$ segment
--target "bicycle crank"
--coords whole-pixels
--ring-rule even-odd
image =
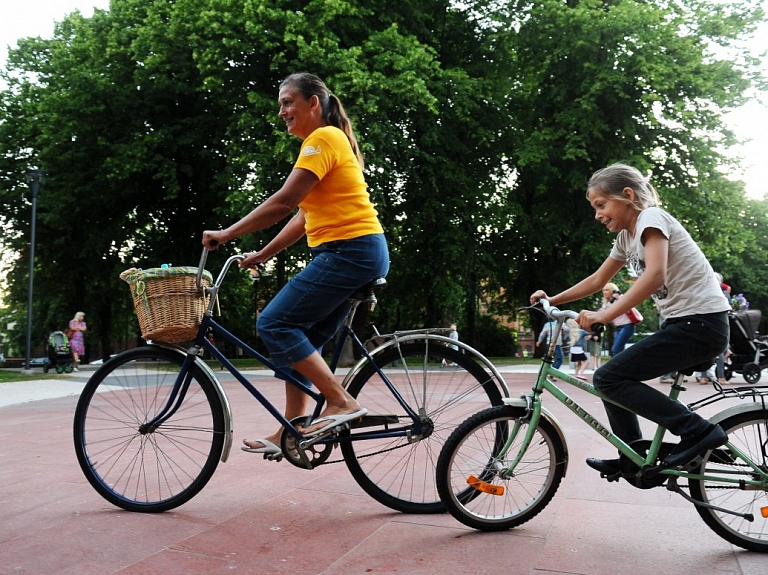
[[[333,449],[337,444],[335,443],[313,443],[302,448],[293,435],[285,428],[281,435],[281,442],[282,456],[290,463],[300,468],[310,470],[324,463],[330,456]],[[300,416],[291,420],[291,424],[295,427],[305,427],[312,418],[308,416]]]

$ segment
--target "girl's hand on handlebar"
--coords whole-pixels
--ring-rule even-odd
[[[203,233],[202,244],[209,250],[215,250],[221,244],[226,242],[226,239],[222,230],[215,231],[211,230],[205,230]]]
[[[594,324],[598,324],[602,325],[607,323],[602,312],[598,310],[598,312],[586,310],[582,310],[576,319],[577,322],[582,329],[592,332]]]
[[[530,302],[533,306],[534,305],[540,301],[542,299],[549,300],[549,296],[542,290],[537,290],[537,291],[533,293],[530,297]]]

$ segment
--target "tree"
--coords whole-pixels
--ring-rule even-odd
[[[744,56],[715,57],[709,43],[730,44],[753,29],[763,12],[744,1],[713,5],[699,0],[649,3],[632,0],[469,2],[393,0],[384,11],[376,0],[113,0],[111,9],[88,18],[73,13],[58,26],[52,39],[25,39],[10,56],[6,90],[0,96],[0,222],[7,231],[5,246],[21,257],[9,277],[11,301],[24,302],[29,210],[21,201],[22,174],[36,164],[50,174],[39,202],[35,311],[40,337],[83,308],[104,355],[112,341],[134,337],[126,286],[116,278],[125,267],[195,264],[201,230],[229,224],[277,189],[290,170],[300,143],[280,127],[275,100],[279,81],[293,71],[308,70],[320,75],[344,102],[362,140],[368,182],[390,242],[393,269],[374,320],[386,330],[459,322],[464,340],[478,342],[494,331],[480,320],[480,302],[488,302],[495,313],[509,317],[535,287],[557,290],[581,277],[605,256],[612,238],[588,222],[593,218],[584,197],[586,177],[595,169],[620,159],[648,171],[670,210],[687,224],[710,256],[731,264],[743,246],[764,247],[740,225],[746,212],[742,189],[722,177],[722,150],[734,137],[723,128],[720,114],[740,103],[747,86],[761,82]],[[228,323],[238,332],[250,331],[256,304],[249,277],[231,278],[222,299]],[[307,260],[306,246],[296,245],[274,262],[275,288]],[[275,232],[266,230],[238,241],[236,249],[253,249]],[[231,247],[212,253],[211,269],[217,269]]]
[[[619,0],[615,1],[515,2],[510,37],[516,59],[517,88],[508,106],[516,128],[508,153],[517,180],[507,199],[519,208],[513,225],[499,236],[500,245],[512,246],[511,267],[500,272],[515,289],[507,292],[512,300],[520,301],[541,286],[555,293],[587,275],[606,257],[612,238],[596,225],[587,224],[594,217],[584,197],[586,181],[592,171],[619,160],[633,164],[649,174],[667,206],[712,253],[737,251],[744,239],[739,216],[744,194],[721,174],[727,161],[718,150],[733,142],[733,136],[724,128],[721,113],[742,103],[746,87],[760,79],[749,68],[749,59],[719,60],[708,47],[710,42],[730,44],[763,17],[762,10],[742,1],[727,5],[693,1],[652,3]]]

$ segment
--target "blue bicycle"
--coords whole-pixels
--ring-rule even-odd
[[[170,268],[161,272],[168,277],[196,272],[194,287],[203,303],[203,318],[194,318],[193,340],[183,344],[148,341],[148,345],[124,352],[107,361],[88,381],[79,400],[74,419],[74,442],[78,461],[88,481],[102,497],[120,508],[140,512],[163,512],[188,502],[206,485],[219,463],[228,460],[232,443],[233,415],[225,390],[202,356],[207,353],[224,367],[284,428],[281,440],[282,455],[275,456],[305,470],[344,461],[356,481],[372,498],[393,509],[408,513],[431,513],[445,511],[434,484],[435,463],[445,440],[459,423],[484,408],[501,405],[508,392],[504,379],[486,358],[469,346],[446,337],[437,330],[415,330],[375,336],[364,344],[352,330],[352,320],[361,302],[373,309],[378,291],[386,284],[382,277],[350,297],[351,309],[338,335],[331,367],[335,371],[345,342],[350,341],[361,357],[341,383],[370,412],[357,422],[340,425],[317,436],[307,437],[298,430],[319,415],[325,402],[322,395],[301,385],[289,372],[281,370],[215,320],[212,313],[226,272],[243,256],[229,257],[215,282],[204,269],[208,250],[204,250],[198,268]],[[314,404],[313,412],[290,422],[205,336],[213,332],[217,341],[226,340],[309,395]],[[336,444],[344,457],[336,462],[329,458]],[[147,302],[144,283],[133,295]],[[179,307],[163,295],[164,307]]]

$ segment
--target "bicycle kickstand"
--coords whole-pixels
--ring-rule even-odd
[[[667,489],[680,495],[695,506],[702,507],[733,515],[745,519],[750,522],[754,522],[754,515],[750,513],[743,514],[732,510],[727,509],[697,500],[684,492],[677,482],[677,477],[671,476],[667,482]]]

